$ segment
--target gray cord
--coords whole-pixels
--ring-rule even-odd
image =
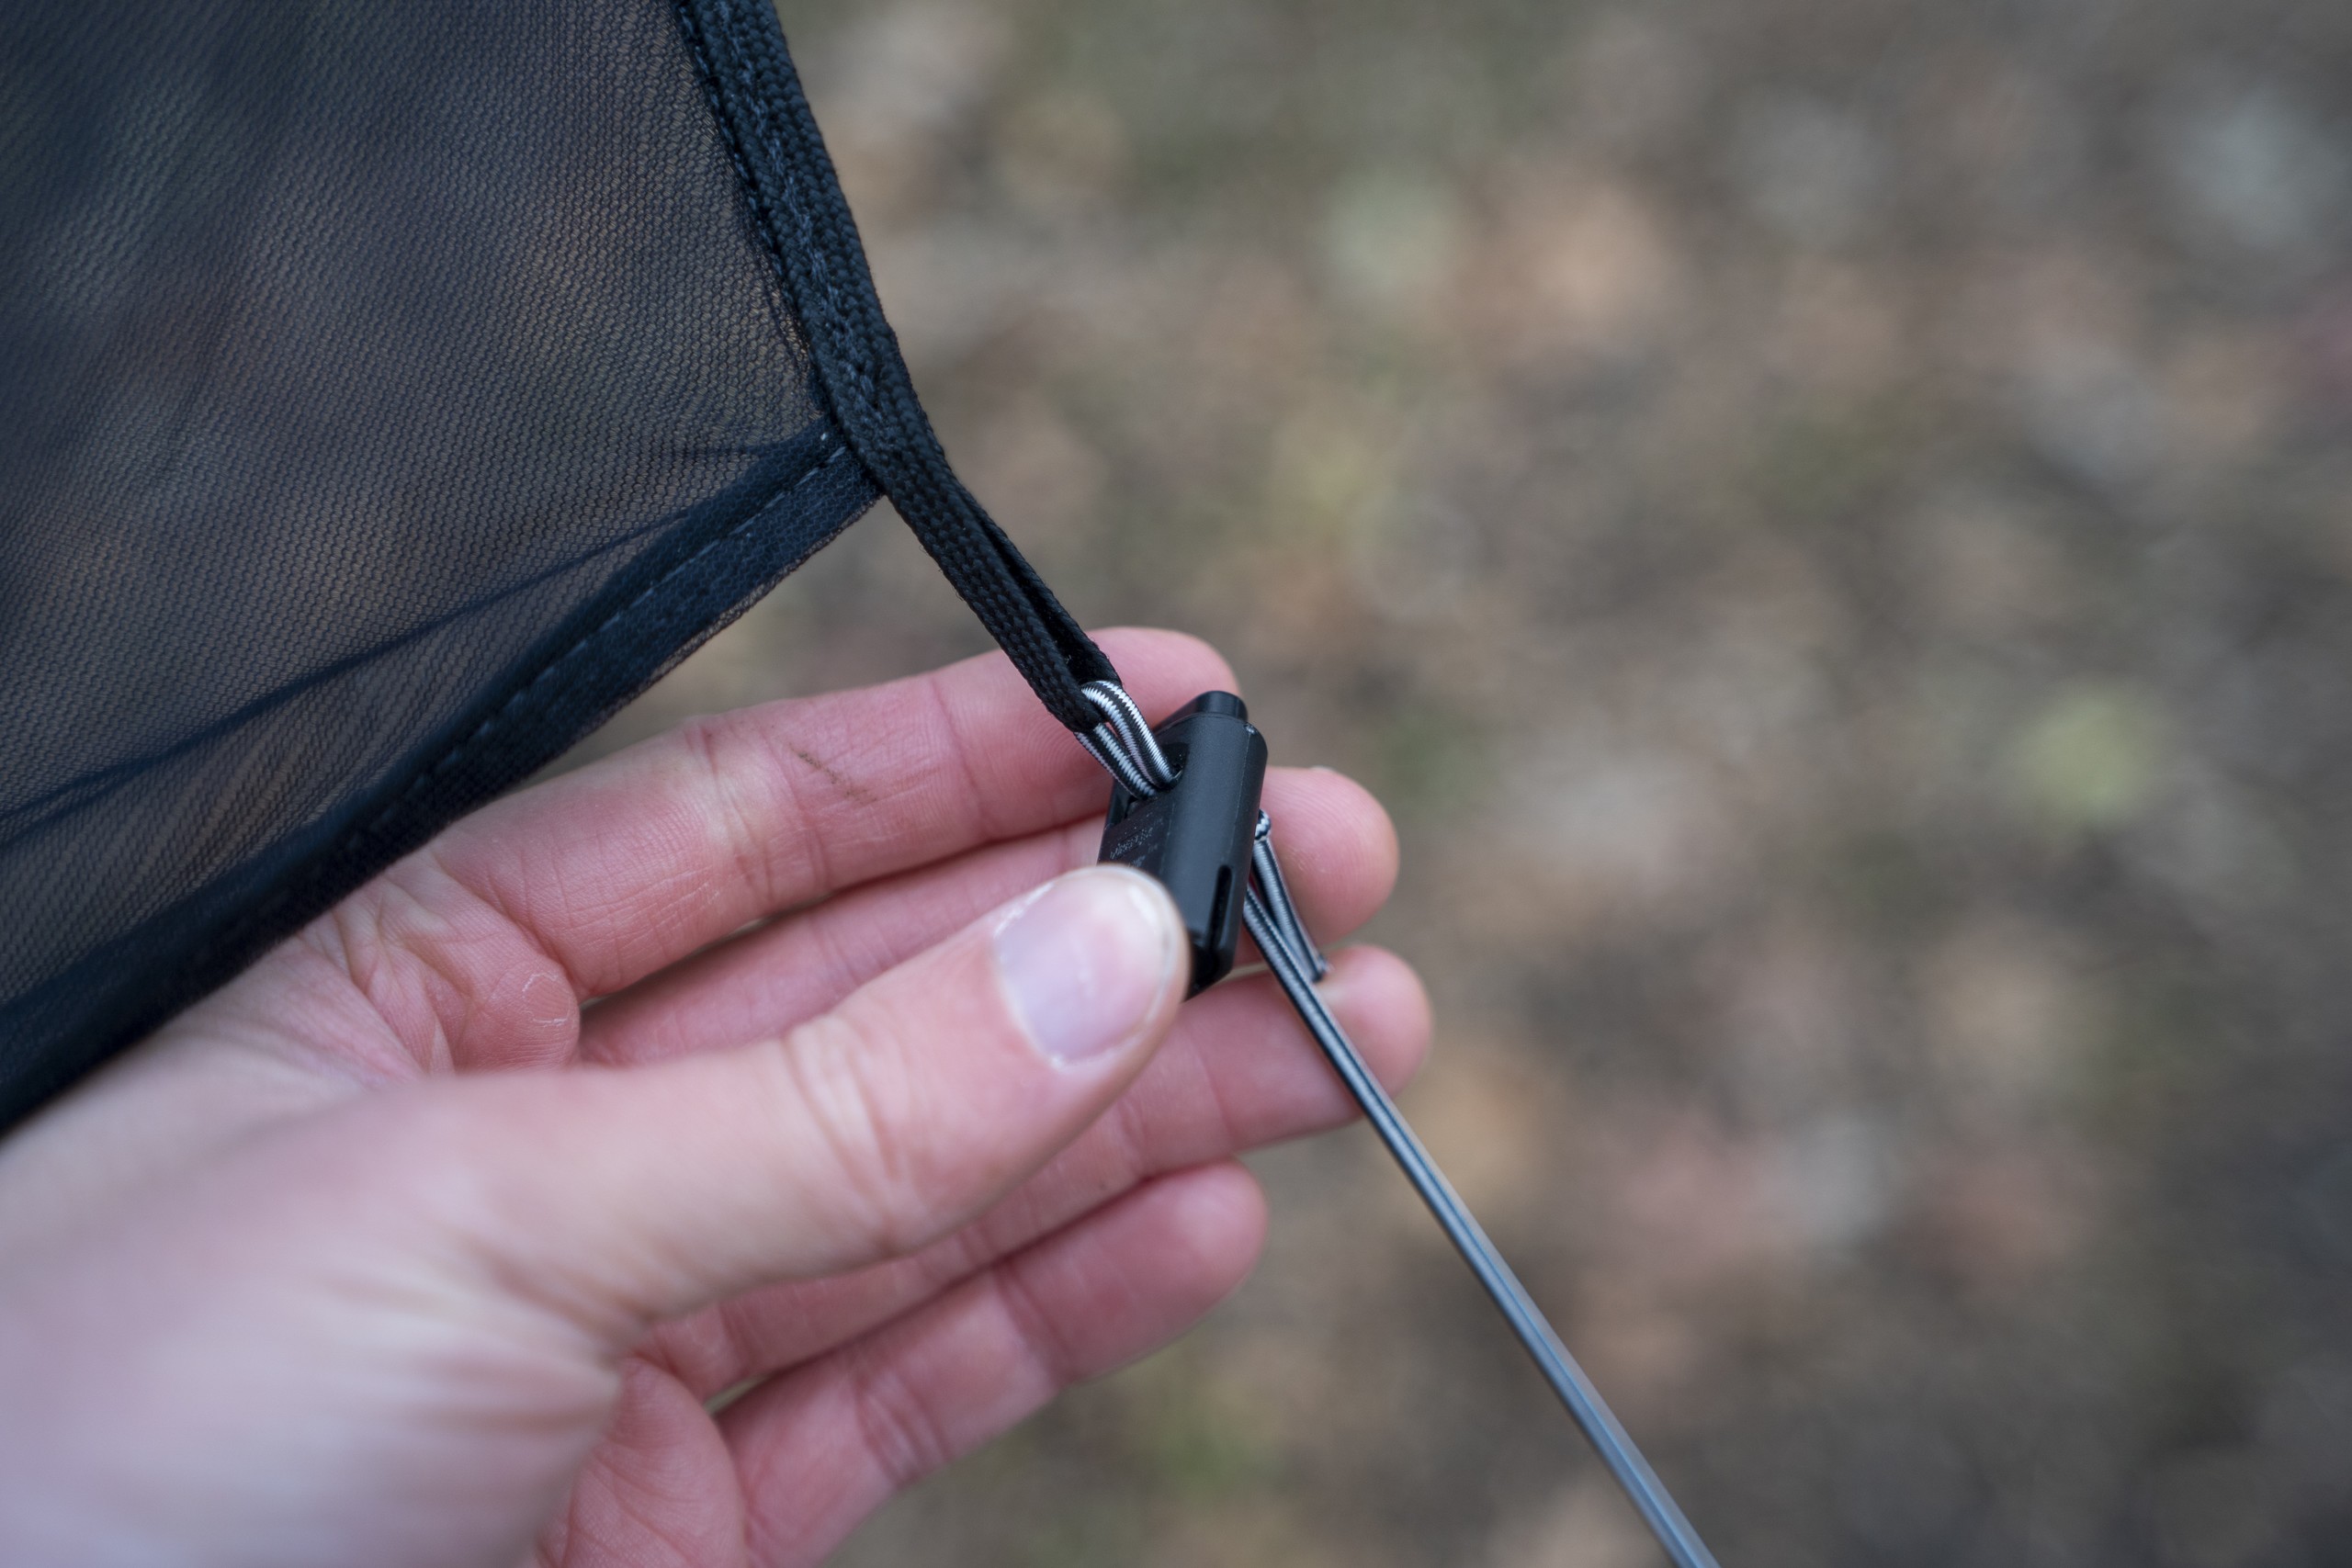
[[[1272,841],[1271,818],[1262,810],[1258,813],[1251,850],[1251,870],[1283,941],[1299,959],[1310,980],[1320,981],[1328,973],[1329,965],[1298,914]]]
[[[1624,1491],[1676,1568],[1718,1568],[1714,1559],[1596,1389],[1555,1333],[1545,1317],[1442,1173],[1314,988],[1307,965],[1283,932],[1283,921],[1254,886],[1245,898],[1244,919],[1274,976],[1327,1058],[1411,1184],[1494,1302],[1519,1340]]]
[[[1714,1559],[1540,1310],[1442,1174],[1314,988],[1329,969],[1295,908],[1272,843],[1271,819],[1261,811],[1257,818],[1243,919],[1278,982],[1341,1081],[1555,1392],[1626,1494],[1676,1568],[1719,1568]],[[1136,706],[1122,688],[1104,681],[1081,689],[1105,722],[1078,739],[1129,793],[1145,799],[1175,784],[1176,776]]]
[[[1078,737],[1081,744],[1131,795],[1146,799],[1174,784],[1177,775],[1133,698],[1117,683],[1100,680],[1081,686],[1081,695],[1104,718],[1102,723]]]

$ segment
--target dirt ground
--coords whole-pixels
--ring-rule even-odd
[[[1831,0],[987,0],[860,6],[786,0],[785,15],[919,381],[967,479],[1085,618],[1185,626],[1227,650],[1280,760],[1341,766],[1380,791],[1401,825],[1404,883],[1372,934],[1419,964],[1438,999],[1440,1051],[1406,1106],[1727,1563],[2210,1568],[2352,1562],[2352,8],[2324,0],[2004,0],[1974,6]],[[1259,1160],[1277,1220],[1260,1275],[1187,1342],[1081,1393],[893,1506],[845,1550],[849,1564],[1628,1568],[1653,1561],[1634,1523],[1361,1128]],[[888,510],[874,514],[624,716],[600,749],[693,711],[901,674],[987,644]]]

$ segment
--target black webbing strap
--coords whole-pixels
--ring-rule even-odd
[[[1057,719],[1076,732],[1102,722],[1080,689],[1091,681],[1117,681],[1116,671],[953,471],[913,389],[894,333],[882,313],[860,240],[768,0],[678,0],[677,14],[744,188],[757,234],[801,323],[832,414],[854,454],[888,494],[916,536]]]

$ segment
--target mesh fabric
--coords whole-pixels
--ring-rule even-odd
[[[836,423],[679,16],[670,6],[621,0],[524,0],[507,6],[128,4],[13,7],[0,25],[0,1126],[17,1119],[460,812],[553,757],[866,508],[879,490]]]

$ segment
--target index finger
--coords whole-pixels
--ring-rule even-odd
[[[912,678],[846,693],[775,703],[691,721],[658,739],[484,808],[385,874],[411,908],[441,923],[469,901],[487,904],[562,967],[582,998],[613,992],[761,918],[872,879],[1001,840],[1024,836],[1102,809],[1107,784],[1099,768],[1038,703],[1002,655],[994,653]],[[1206,644],[1177,633],[1125,629],[1100,637],[1147,715],[1156,718],[1204,689],[1230,687],[1232,671]]]

